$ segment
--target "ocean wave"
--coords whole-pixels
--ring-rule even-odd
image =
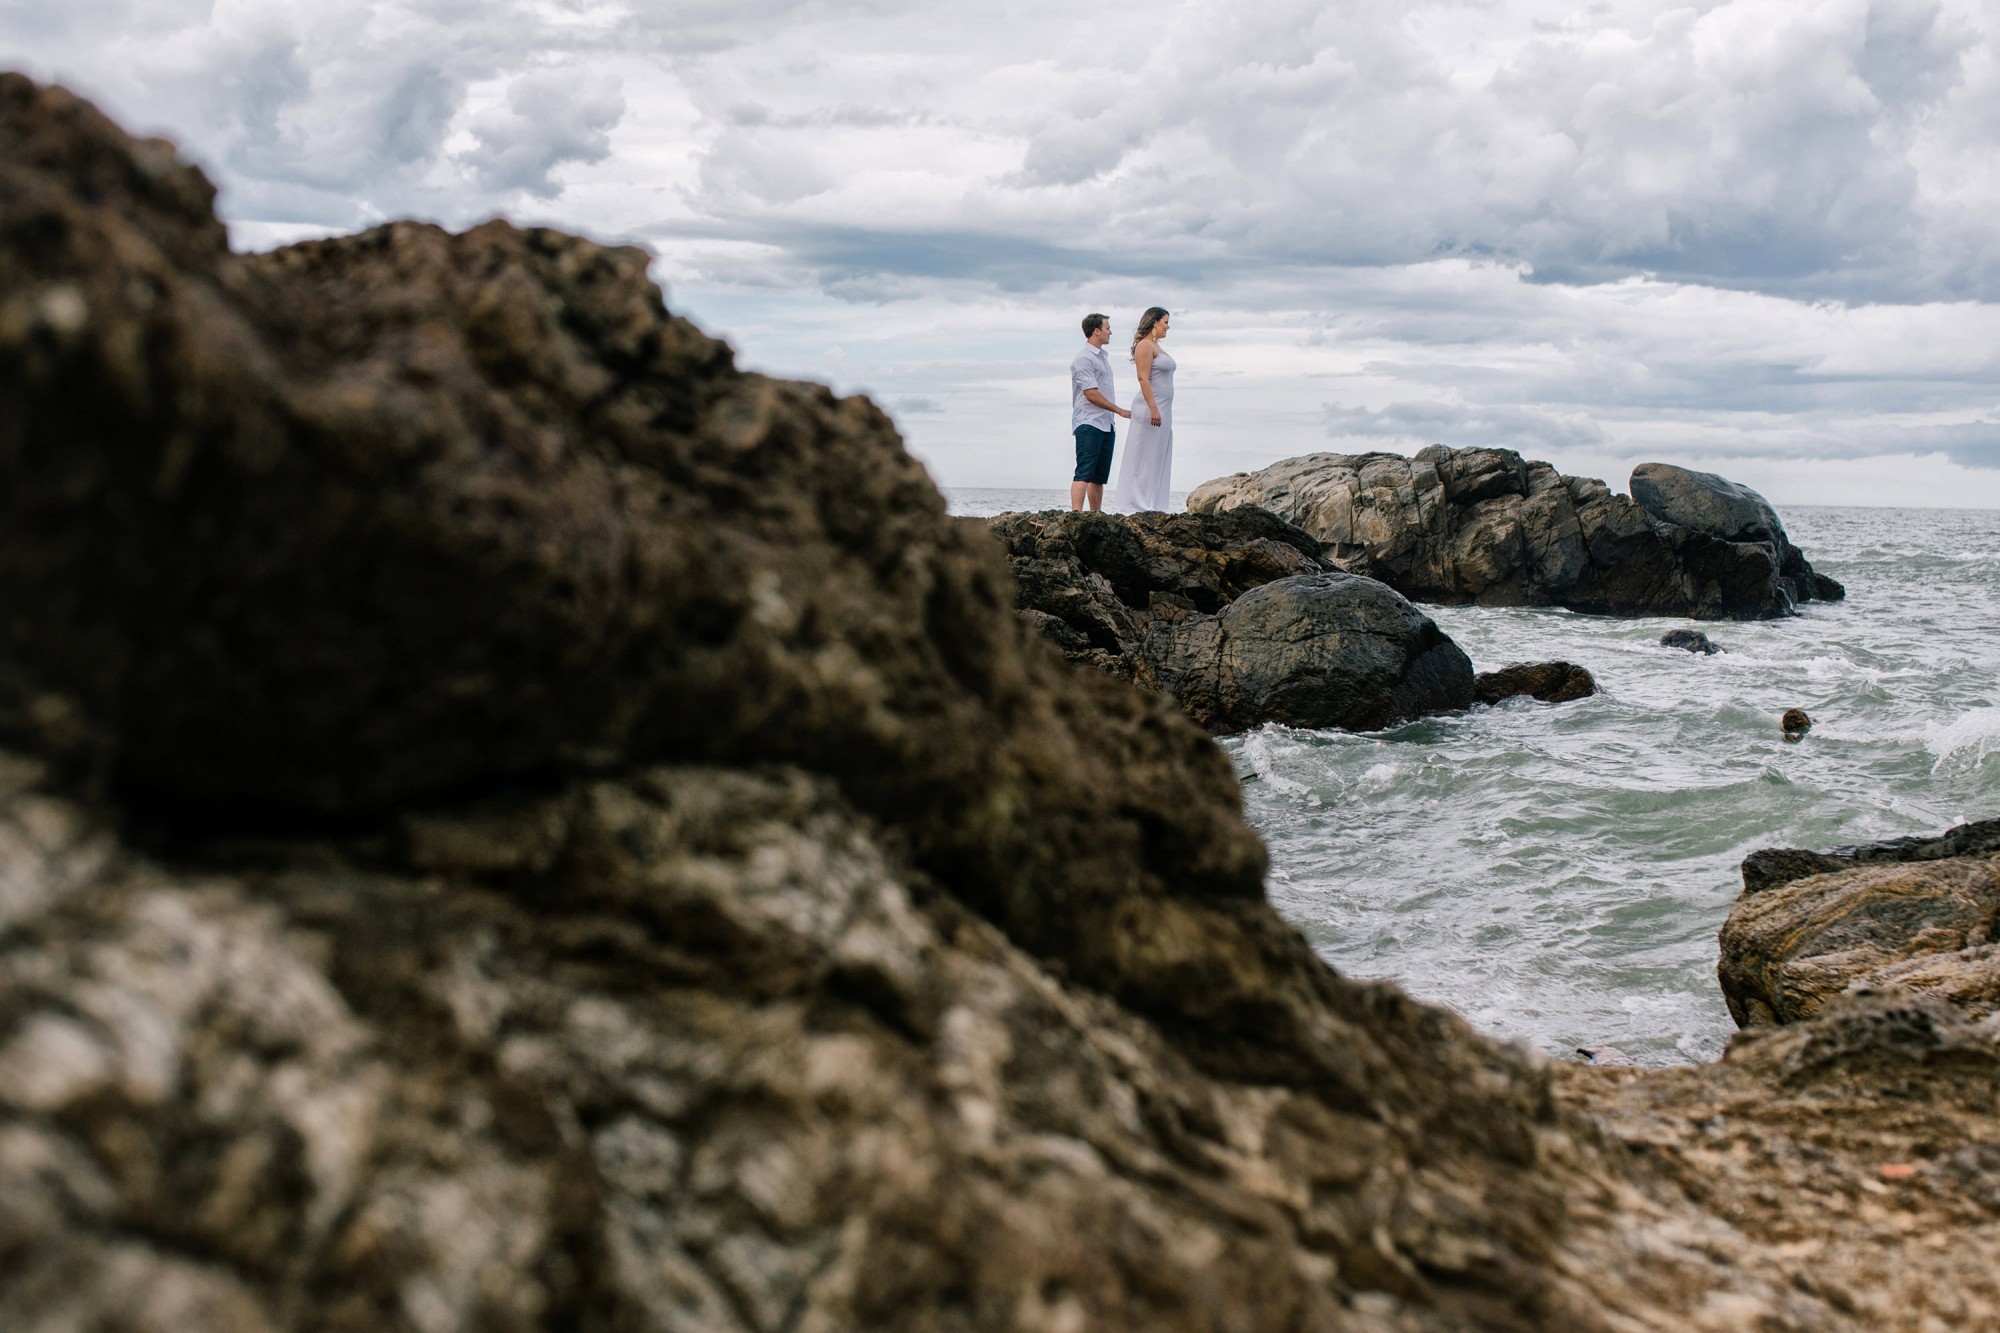
[[[1924,746],[1934,756],[1933,773],[1962,764],[1973,769],[1980,768],[1989,754],[2000,753],[2000,708],[1990,706],[1973,710],[1947,722],[1926,724],[1923,735]]]

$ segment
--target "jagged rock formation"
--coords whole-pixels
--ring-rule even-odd
[[[1481,672],[1474,677],[1474,702],[1492,704],[1523,695],[1548,703],[1570,702],[1591,696],[1597,692],[1597,685],[1588,670],[1579,665],[1562,660],[1540,663],[1516,664],[1491,672]]]
[[[1633,499],[1615,495],[1600,481],[1565,476],[1507,449],[1430,447],[1409,458],[1385,453],[1308,455],[1205,483],[1189,494],[1189,510],[1212,513],[1247,506],[1262,507],[1306,529],[1324,543],[1323,552],[1341,568],[1381,580],[1419,603],[1560,606],[1589,613],[1755,619],[1789,614],[1801,600],[1844,596],[1839,584],[1815,573],[1786,538],[1761,497],[1718,478],[1659,465],[1645,465],[1646,486],[1635,480]],[[1727,498],[1742,508],[1750,496],[1768,517],[1768,527],[1745,531],[1734,508],[1702,500],[1708,479],[1728,489]]]
[[[1816,1014],[1831,998],[1850,990],[1915,990],[1937,995],[1976,1017],[2000,1009],[2000,943],[1994,936],[2000,917],[2000,821],[1987,821],[1928,838],[1909,838],[1845,848],[1824,854],[1782,848],[1754,853],[1743,865],[1745,888],[1721,930],[1718,977],[1738,1025],[1796,1022]]]
[[[1244,509],[1217,515],[1018,513],[990,519],[990,531],[1007,546],[1023,618],[1076,662],[1171,697],[1187,715],[1214,732],[1238,731],[1269,721],[1316,728],[1374,729],[1429,713],[1462,709],[1472,701],[1472,667],[1462,650],[1408,601],[1379,582],[1339,572],[1319,556],[1312,536],[1262,510]]]
[[[61,92],[0,75],[0,853],[0,1325],[10,1330],[427,1333],[437,1330],[1372,1330],[1896,1327],[1867,1302],[1973,1309],[1991,1284],[1992,1191],[1959,1193],[1948,1253],[1881,1236],[1865,1292],[1832,1291],[1812,1254],[1739,1229],[1672,1174],[1553,1100],[1549,1068],[1393,991],[1334,976],[1262,899],[1262,854],[1217,747],[1170,707],[1066,666],[1018,621],[1002,551],[958,523],[868,404],[737,372],[725,349],[665,312],[637,254],[495,223],[458,237],[409,223],[255,259],[227,255],[200,175]],[[1911,1061],[1937,1057],[1992,1084],[1991,1054],[1963,1031],[1903,1022],[1860,1044],[1822,1018],[1788,1037],[1827,1058],[1767,1070],[1898,1089],[1908,1114],[1959,1112],[1911,1093]],[[1951,1123],[1960,1143],[2000,1140],[1989,1109]]]

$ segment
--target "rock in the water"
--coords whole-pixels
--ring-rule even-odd
[[[1597,685],[1589,671],[1582,666],[1564,661],[1512,665],[1496,671],[1478,673],[1474,679],[1473,693],[1475,702],[1490,704],[1523,695],[1548,703],[1570,702],[1591,696],[1597,692]]]
[[[1756,893],[1811,875],[1857,866],[1932,861],[1960,857],[2000,855],[2000,818],[1963,824],[1937,835],[1919,835],[1834,848],[1826,853],[1793,848],[1763,849],[1752,853],[1740,864],[1745,892]]]
[[[1633,502],[1664,521],[1732,543],[1757,543],[1771,546],[1778,552],[1780,583],[1794,602],[1842,600],[1845,589],[1837,582],[1814,571],[1802,553],[1791,542],[1773,506],[1756,491],[1715,474],[1690,470],[1665,463],[1646,463],[1635,467],[1629,482]]]
[[[1301,727],[1378,728],[1429,713],[1464,709],[1472,699],[1472,669],[1463,652],[1410,602],[1378,582],[1338,572],[1319,556],[1312,536],[1260,509],[1242,509],[1221,514],[1121,515],[1057,512],[1007,514],[987,522],[1009,552],[1023,617],[1075,661],[1172,697],[1187,715],[1215,732],[1232,732],[1273,720]]]
[[[1665,632],[1659,641],[1661,646],[1683,650],[1702,655],[1716,655],[1724,650],[1702,631],[1683,628]]]
[[[1717,475],[1660,463],[1643,463],[1634,468],[1630,480],[1631,499],[1647,511],[1667,521],[1727,541],[1774,543],[1783,539],[1784,529],[1773,507],[1758,492]]]
[[[1975,856],[1942,860],[1865,865],[1811,875],[1739,897],[1721,931],[1718,976],[1733,1017],[1741,1025],[1796,1022],[1813,1016],[1831,997],[1850,990],[1920,989],[1953,1002],[1975,1017],[2000,1009],[2000,943],[1995,942],[1995,922],[2000,916],[2000,861]]]
[[[1420,602],[1563,606],[1592,613],[1751,619],[1789,614],[1799,600],[1840,597],[1839,584],[1814,574],[1783,538],[1738,540],[1663,518],[1593,480],[1561,476],[1550,466],[1502,449],[1431,446],[1411,458],[1382,453],[1310,455],[1205,483],[1189,494],[1190,511],[1217,512],[1250,505],[1268,509],[1318,536],[1328,557],[1344,569],[1375,577]]]
[[[1802,736],[1811,729],[1814,720],[1801,709],[1793,708],[1785,711],[1780,718],[1781,729],[1787,738],[1795,739]]]

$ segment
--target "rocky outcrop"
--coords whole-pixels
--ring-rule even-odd
[[[1792,544],[1774,508],[1758,492],[1717,475],[1660,463],[1646,463],[1636,466],[1628,482],[1632,501],[1663,522],[1729,542],[1768,545],[1778,553],[1780,586],[1795,603],[1813,600],[1832,601],[1844,599],[1844,588],[1838,582],[1813,570],[1801,551]]]
[[[1971,1016],[1982,1016],[2000,1007],[2000,820],[1958,827],[1940,836],[1906,838],[1815,853],[1791,848],[1756,852],[1743,863],[1744,889],[1721,930],[1718,977],[1738,1025],[1797,1022],[1817,1014],[1832,997],[1850,991],[1918,990],[1949,1000]]]
[[[473,1330],[1041,1330],[1876,1329],[1978,1317],[1994,1265],[1992,1189],[1940,1192],[1835,1270],[1767,1221],[1742,1118],[1686,1119],[1761,1079],[1796,1092],[1791,1120],[1825,1143],[1826,1087],[1895,1101],[1892,1130],[1938,1145],[2000,1141],[1982,1034],[1909,1010],[1864,1040],[1825,1015],[1692,1091],[1633,1069],[1557,1071],[1393,990],[1336,977],[1270,909],[1226,758],[1174,709],[1065,665],[1018,621],[1003,555],[981,532],[954,522],[883,416],[863,402],[737,372],[725,349],[665,312],[637,254],[495,224],[458,236],[407,224],[253,259],[225,253],[201,176],[62,93],[0,75],[0,730],[0,1328],[232,1333]],[[1807,1191],[1852,1178],[1882,1140],[1815,1156]],[[1985,1187],[1992,1168],[1970,1150],[1923,1167]],[[1922,1059],[1941,1071],[1934,1096],[1913,1093]]]
[[[1517,664],[1494,671],[1477,673],[1474,680],[1474,701],[1491,705],[1513,697],[1526,696],[1547,703],[1572,702],[1598,693],[1595,680],[1585,668],[1565,660],[1541,663]]]
[[[1417,602],[1495,605],[1556,605],[1590,613],[1752,619],[1789,614],[1803,599],[1841,597],[1840,585],[1812,572],[1769,513],[1769,528],[1752,535],[1701,488],[1706,475],[1647,464],[1647,484],[1628,499],[1595,480],[1561,476],[1552,467],[1505,449],[1428,447],[1412,458],[1383,453],[1310,455],[1205,483],[1189,494],[1190,511],[1217,512],[1248,506],[1264,508],[1310,531],[1340,568],[1381,580]],[[1716,479],[1736,502],[1747,496],[1769,509],[1755,494]],[[1637,499],[1642,489],[1673,517]]]
[[[1009,553],[1023,618],[1077,663],[1169,696],[1192,719],[1215,732],[1239,731],[1271,720],[1311,728],[1374,729],[1426,714],[1465,708],[1472,698],[1472,668],[1463,651],[1407,600],[1375,581],[1339,572],[1319,556],[1312,536],[1259,509],[1244,509],[1217,515],[1008,514],[987,521]]]
[[[2000,818],[1959,825],[1939,835],[1919,835],[1837,847],[1826,853],[1794,848],[1762,849],[1752,853],[1742,862],[1741,871],[1745,894],[1755,894],[1808,876],[1860,866],[1937,861],[1951,858],[2000,855]]]

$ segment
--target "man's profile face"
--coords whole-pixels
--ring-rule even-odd
[[[1089,336],[1088,341],[1094,347],[1101,348],[1109,342],[1111,335],[1111,330],[1108,320],[1093,330]]]

